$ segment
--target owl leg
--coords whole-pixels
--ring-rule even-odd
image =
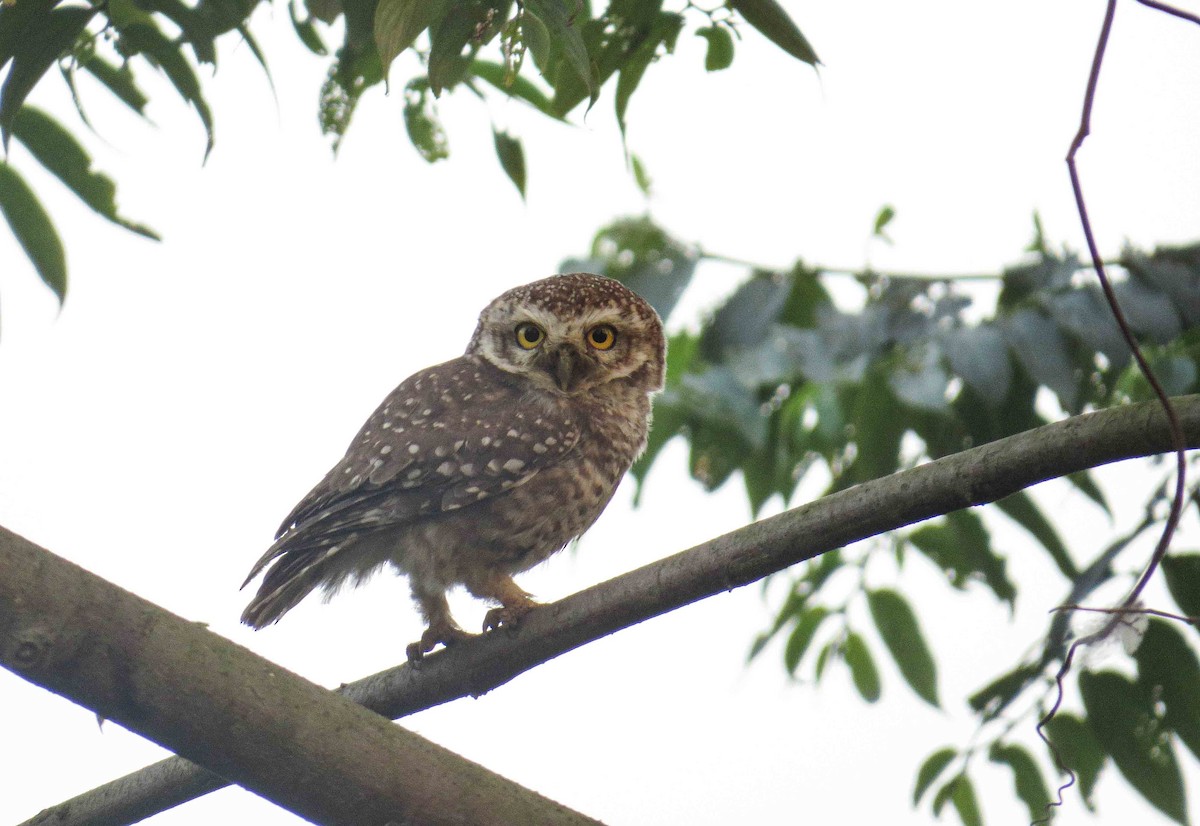
[[[444,590],[423,590],[414,585],[411,591],[428,626],[418,642],[410,643],[406,649],[407,659],[411,662],[418,661],[440,643],[448,647],[456,642],[476,636],[461,629],[451,616]]]
[[[538,605],[529,594],[519,587],[509,575],[496,571],[490,572],[481,579],[468,581],[464,584],[470,592],[477,597],[500,602],[500,607],[489,610],[485,616],[483,626],[485,632],[494,628],[515,626],[523,616]]]

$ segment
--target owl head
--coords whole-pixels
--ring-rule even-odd
[[[646,301],[616,280],[594,274],[574,273],[543,279],[505,292],[484,308],[466,354],[479,356],[501,370],[524,377],[540,389],[559,395],[577,395],[611,382],[622,381],[647,393],[662,389],[665,369],[665,340],[659,316]]]

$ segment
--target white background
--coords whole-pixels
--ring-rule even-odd
[[[277,101],[245,46],[227,48],[206,87],[217,118],[217,147],[203,168],[200,124],[165,84],[142,73],[153,100],[150,128],[82,81],[100,139],[89,140],[99,168],[117,179],[122,212],[161,231],[164,244],[149,243],[97,220],[15,146],[10,156],[45,200],[67,244],[73,283],[61,314],[9,236],[0,232],[0,523],[112,581],[327,686],[393,666],[421,630],[402,581],[386,576],[327,605],[309,599],[277,627],[255,634],[236,622],[247,596],[236,589],[283,516],[337,458],[363,419],[402,377],[462,352],[481,306],[503,289],[554,273],[561,258],[585,254],[595,227],[648,206],[626,172],[607,92],[585,120],[553,125],[514,100],[484,107],[463,91],[440,102],[453,158],[431,168],[407,145],[399,95],[368,91],[336,162],[316,128],[316,98],[326,65],[301,50],[281,4],[258,15],[255,28],[272,64]],[[732,70],[702,77],[703,41],[684,32],[675,56],[651,67],[629,110],[630,143],[654,177],[653,215],[679,237],[719,253],[783,267],[799,256],[819,265],[955,273],[995,272],[1017,260],[1039,209],[1052,242],[1082,247],[1062,158],[1075,128],[1102,3],[970,3],[916,1],[788,4],[825,64],[818,75],[747,29]],[[872,565],[872,585],[900,583],[913,598],[940,664],[941,713],[919,702],[883,657],[884,700],[867,707],[839,666],[817,688],[786,679],[776,647],[747,668],[744,654],[784,588],[745,588],[628,630],[539,668],[478,700],[463,700],[406,719],[403,725],[595,818],[618,824],[930,822],[929,809],[909,806],[916,766],[936,747],[967,744],[975,727],[961,699],[1015,661],[1036,639],[1065,590],[1044,554],[1019,532],[1005,530],[1002,545],[1022,594],[1014,619],[980,588],[950,595],[935,571],[914,559],[899,578],[888,564]],[[1101,246],[1110,255],[1123,245],[1194,241],[1200,234],[1200,29],[1130,3],[1122,3],[1082,168]],[[60,698],[0,671],[0,822],[12,822],[162,756],[160,749]],[[628,485],[578,549],[523,577],[523,585],[548,601],[740,526],[750,519],[738,481],[709,497],[685,477],[685,452],[678,443],[660,459],[637,511]],[[1049,484],[1040,493],[1082,561],[1133,520],[1160,472],[1107,471],[1121,516],[1115,527],[1070,489]],[[234,788],[153,818],[153,824],[294,823],[297,818]],[[989,823],[1025,823],[1007,771],[978,756],[971,765]],[[529,160],[529,198],[523,204],[494,162],[488,118],[523,138]],[[1165,823],[1108,766],[1097,797],[1103,822]],[[735,286],[738,270],[704,265],[675,322],[684,323]],[[70,100],[52,76],[31,100],[74,123]],[[873,216],[885,202],[897,208],[892,247],[868,240]],[[485,607],[459,598],[454,609],[465,626],[477,625]],[[1092,822],[1072,790],[1060,824]],[[1195,760],[1184,755],[1190,792],[1200,792]],[[1149,551],[1143,543],[1121,561],[1131,570]],[[1103,666],[1127,667],[1119,650],[1101,655]],[[405,79],[414,66],[403,56],[392,73]]]

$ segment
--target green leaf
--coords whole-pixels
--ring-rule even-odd
[[[159,236],[152,230],[124,219],[117,212],[115,200],[116,186],[107,176],[91,171],[91,159],[68,131],[42,111],[29,106],[24,106],[13,123],[13,133],[39,162],[97,214],[131,231],[155,240],[160,240]]]
[[[895,209],[890,205],[884,205],[877,214],[874,222],[873,231],[873,236],[881,238],[890,244],[892,239],[886,234],[886,228],[895,217]]]
[[[1080,471],[1067,475],[1065,478],[1080,491],[1105,511],[1111,517],[1112,513],[1103,492],[1093,479],[1089,471]]]
[[[523,149],[520,141],[503,132],[493,130],[495,148],[502,167],[505,173],[518,190],[522,198],[525,198],[526,175],[525,159]]]
[[[305,47],[314,54],[320,56],[328,56],[328,49],[321,38],[313,22],[313,18],[310,16],[303,20],[300,19],[296,0],[289,0],[289,14],[295,32]],[[375,28],[377,41],[379,29],[378,22],[378,9]]]
[[[820,62],[810,44],[781,6],[774,0],[729,0],[728,5],[738,11],[745,21],[758,30],[787,53],[800,60],[814,66]]]
[[[432,104],[428,99],[428,89],[419,81],[411,81],[405,90],[405,104],[403,115],[407,132],[413,145],[427,162],[432,163],[447,158],[449,154],[447,137],[440,123],[433,114]]]
[[[1184,825],[1188,823],[1182,776],[1173,750],[1169,733],[1156,713],[1151,699],[1134,682],[1115,672],[1108,671],[1099,673],[1085,672],[1079,676],[1079,685],[1090,726],[1102,748],[1111,755],[1117,767],[1134,788],[1153,805],[1169,817]]]
[[[1161,564],[1168,588],[1174,600],[1184,614],[1194,617],[1200,617],[1200,554],[1193,553],[1183,554],[1175,552],[1164,557]]]
[[[93,8],[68,7],[55,9],[41,19],[27,20],[36,24],[36,28],[22,34],[12,45],[12,65],[0,91],[0,143],[7,150],[13,123],[28,94],[60,57],[72,47],[95,13]],[[8,20],[7,12],[4,19]]]
[[[851,676],[856,688],[865,701],[875,703],[881,696],[880,678],[869,649],[861,636],[854,632],[848,632],[842,647],[842,654],[850,670]]]
[[[822,606],[814,606],[803,611],[787,641],[784,652],[784,664],[789,674],[794,674],[822,621],[829,615],[829,611]]]
[[[968,698],[969,705],[977,712],[983,714],[985,720],[995,719],[1022,690],[1042,673],[1042,665],[1034,663],[1021,666],[997,678]]]
[[[1092,795],[1100,772],[1107,758],[1091,729],[1084,721],[1075,715],[1059,712],[1043,726],[1046,734],[1057,750],[1058,759],[1068,769],[1075,773],[1081,798],[1089,810],[1095,811]]]
[[[1053,525],[1045,516],[1030,496],[1022,490],[996,502],[997,507],[1024,528],[1038,540],[1047,551],[1063,575],[1073,581],[1080,574],[1066,547]]]
[[[32,191],[14,169],[6,162],[0,162],[0,207],[13,233],[33,264],[40,278],[55,294],[61,304],[65,297],[67,286],[67,274],[65,256],[62,244],[49,217]]]
[[[440,97],[443,90],[452,88],[465,79],[480,46],[494,35],[496,14],[496,8],[478,0],[459,1],[453,9],[430,27],[430,50],[426,61],[429,86],[435,97]]]
[[[922,526],[908,536],[908,540],[946,572],[954,588],[963,588],[970,577],[980,576],[998,598],[1012,604],[1016,596],[1016,588],[1007,577],[1005,560],[992,550],[989,536],[980,518],[974,511],[962,510],[947,514],[942,522]]]
[[[13,56],[18,48],[25,44],[31,37],[35,37],[38,30],[45,30],[51,9],[56,5],[57,0],[22,0],[16,4],[0,3],[0,70],[4,67]]]
[[[957,750],[951,747],[946,747],[930,755],[924,762],[919,769],[913,793],[913,806],[917,806],[925,793],[937,778],[954,759],[958,754]]]
[[[710,72],[724,70],[732,64],[734,56],[734,44],[732,35],[727,27],[718,25],[697,30],[696,35],[705,38],[707,42],[707,47],[705,61],[705,69]]]
[[[829,642],[822,648],[817,657],[814,668],[814,677],[815,681],[819,682],[825,670],[827,664],[831,656],[836,657],[838,646],[837,642]]]
[[[964,826],[982,826],[982,820],[972,783],[965,773],[960,775],[951,782],[952,788],[950,799]]]
[[[546,29],[552,46],[557,46],[574,72],[583,83],[593,105],[598,97],[598,86],[592,61],[576,23],[578,11],[582,11],[582,6],[578,7],[568,0],[525,0],[524,7],[526,13],[536,18]]]
[[[545,72],[550,61],[551,45],[549,32],[545,24],[535,16],[523,9],[519,16],[521,40],[525,45],[539,70]]]
[[[204,98],[198,78],[179,47],[171,42],[155,27],[137,24],[121,29],[119,41],[122,49],[131,54],[139,53],[163,70],[182,98],[193,106],[202,122],[207,136],[205,160],[211,151],[214,143],[213,122],[211,112]]]
[[[384,79],[388,76],[391,64],[397,55],[409,48],[420,34],[445,15],[448,7],[448,0],[379,0],[374,16],[374,38],[381,62]]]
[[[1017,797],[1027,806],[1030,821],[1037,821],[1047,816],[1047,807],[1051,801],[1049,790],[1038,765],[1028,750],[1019,745],[994,742],[989,750],[989,759],[993,762],[1009,766],[1013,772]]]
[[[188,6],[180,0],[135,0],[138,8],[148,12],[156,12],[161,14],[177,26],[181,32],[181,39],[191,44],[198,63],[216,64],[215,37],[220,33],[214,25],[212,19]]]
[[[630,154],[629,159],[630,165],[636,184],[641,192],[648,197],[651,195],[652,181],[640,157],[634,154]]]
[[[868,606],[880,635],[906,681],[918,696],[935,707],[939,707],[937,684],[936,665],[922,634],[916,616],[907,601],[898,593],[892,590],[867,591]]]
[[[1163,724],[1175,732],[1193,754],[1200,758],[1200,661],[1194,651],[1172,624],[1160,619],[1150,619],[1147,629],[1134,656],[1138,664],[1139,682],[1148,696],[1159,697],[1165,706]]]
[[[554,109],[551,101],[544,92],[528,79],[518,75],[509,76],[503,65],[489,61],[476,60],[470,65],[473,74],[506,94],[529,103],[544,114],[556,119],[562,118]]]

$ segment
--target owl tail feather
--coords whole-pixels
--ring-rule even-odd
[[[326,580],[326,562],[339,548],[335,546],[315,553],[311,549],[281,553],[269,551],[251,573],[243,588],[272,557],[277,557],[268,569],[256,594],[242,614],[240,621],[256,629],[279,621],[286,613]]]

